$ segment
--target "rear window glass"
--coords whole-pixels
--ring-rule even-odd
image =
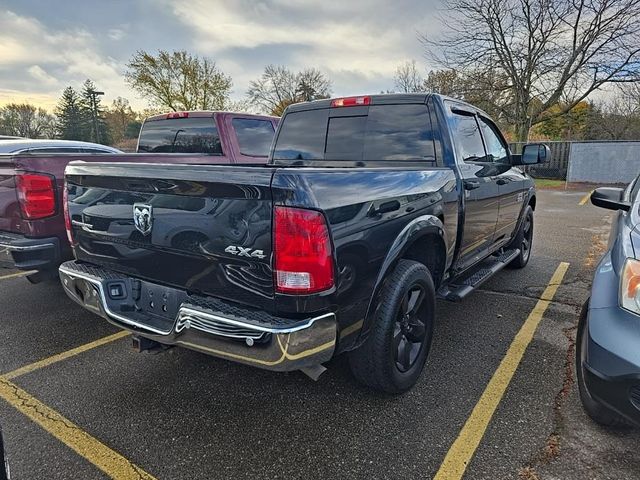
[[[212,117],[192,117],[186,118],[159,120],[145,122],[141,131],[138,149],[141,152],[164,153],[199,153],[211,155],[223,155],[219,134]]]
[[[239,118],[233,118],[232,124],[236,134],[241,154],[248,156],[267,157],[274,135],[274,127],[271,121],[266,120]]]
[[[433,136],[429,114],[425,104],[404,104],[402,105],[372,105],[365,116],[359,107],[353,116],[346,116],[347,110],[328,109],[294,112],[285,116],[275,147],[274,160],[420,160],[435,161],[435,152]]]

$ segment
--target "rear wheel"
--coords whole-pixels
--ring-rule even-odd
[[[363,384],[374,389],[393,394],[401,393],[410,389],[417,381],[423,369],[431,344],[435,311],[435,289],[430,272],[422,263],[408,260],[401,260],[384,284],[368,338],[364,344],[350,354],[350,366],[355,377]]]
[[[582,353],[586,345],[587,338],[586,325],[587,321],[588,301],[583,306],[578,325],[576,339],[576,375],[579,393],[580,398],[584,409],[589,416],[597,423],[605,426],[614,427],[627,427],[631,425],[626,419],[603,405],[591,396],[585,381],[585,369],[582,363]]]
[[[520,253],[509,265],[509,267],[518,269],[523,268],[527,265],[530,258],[533,239],[534,219],[533,210],[529,204],[524,211],[523,219],[517,234],[507,249],[520,249]]]

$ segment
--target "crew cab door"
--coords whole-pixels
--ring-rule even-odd
[[[456,268],[461,270],[467,268],[485,257],[493,243],[499,211],[499,190],[492,163],[488,161],[476,114],[453,107],[451,111],[452,117],[453,138],[459,170],[462,178],[464,201],[464,219],[462,236]]]
[[[480,125],[487,153],[487,160],[494,165],[494,178],[498,186],[499,202],[499,210],[494,239],[494,243],[505,243],[514,234],[520,213],[522,209],[524,181],[522,174],[512,167],[508,147],[499,130],[492,121],[482,116],[478,116],[478,121]]]

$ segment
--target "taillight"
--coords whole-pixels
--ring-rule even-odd
[[[63,194],[63,210],[64,214],[65,226],[66,231],[69,242],[72,246],[74,243],[73,232],[71,218],[69,211],[68,198],[68,187],[65,182]]]
[[[371,97],[367,96],[362,96],[358,97],[349,97],[333,99],[331,102],[331,107],[337,107],[360,106],[364,106],[369,105],[371,101]]]
[[[334,286],[334,270],[332,254],[332,249],[329,232],[325,218],[320,212],[297,208],[276,206],[274,212],[274,261],[276,285],[276,290],[281,293],[300,294],[308,294],[327,290]]]
[[[54,215],[56,211],[54,181],[52,177],[42,174],[28,173],[16,174],[16,183],[17,193],[23,217],[30,220],[45,218]]]

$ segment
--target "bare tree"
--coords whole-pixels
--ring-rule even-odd
[[[614,97],[602,102],[593,105],[587,128],[589,139],[608,140],[630,140],[640,138],[640,83],[624,84],[618,87]]]
[[[401,64],[396,68],[396,72],[394,76],[394,81],[396,89],[403,93],[412,93],[424,91],[425,85],[425,81],[417,70],[415,60],[410,60]]]
[[[331,83],[322,72],[314,68],[306,69],[296,73],[283,66],[268,65],[259,79],[251,81],[247,94],[251,102],[259,106],[265,111],[275,115],[281,115],[286,107],[291,104],[303,101],[309,101],[329,97],[331,93]]]
[[[136,52],[128,63],[125,78],[128,84],[142,96],[147,99],[152,107],[173,110],[195,110],[224,109],[230,95],[232,82],[230,77],[226,75],[218,68],[213,60],[191,54],[185,51],[176,51],[170,52],[160,50],[156,56],[143,51]]]
[[[640,80],[640,3],[636,0],[448,0],[448,9],[444,19],[449,31],[438,38],[421,37],[429,58],[447,68],[454,68],[458,71],[492,72],[508,80],[506,100],[499,108],[515,127],[518,140],[526,140],[530,127],[553,116],[563,115],[595,90],[608,83]],[[563,108],[551,114],[548,109],[564,98]]]
[[[27,103],[19,104],[12,103],[0,108],[0,133],[8,135],[13,135],[30,138],[48,138],[55,136],[55,117],[43,109]]]

